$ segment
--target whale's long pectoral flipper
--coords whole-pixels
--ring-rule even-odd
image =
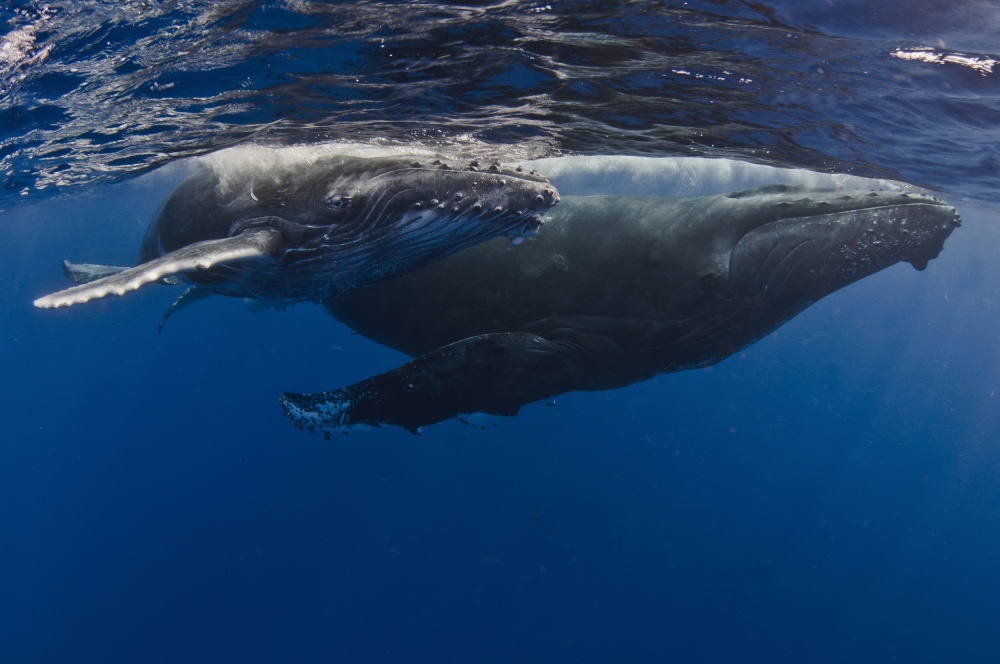
[[[420,427],[463,415],[478,413],[513,417],[523,405],[576,389],[587,389],[586,375],[594,362],[612,361],[618,350],[613,341],[599,335],[576,335],[576,342],[569,344],[526,332],[479,335],[453,343],[417,358],[396,369],[341,389],[313,394],[284,393],[279,400],[286,414],[300,428],[328,434],[332,432],[347,433],[351,427],[394,425],[416,432]]]
[[[283,241],[279,230],[260,228],[247,231],[233,237],[194,243],[137,266],[108,274],[87,283],[48,295],[35,301],[34,306],[41,308],[54,308],[83,303],[111,295],[119,296],[148,284],[158,282],[188,271],[208,269],[215,265],[236,261],[257,258],[276,257],[283,247]],[[86,280],[90,268],[102,266],[88,266],[76,274]],[[77,279],[71,272],[73,265],[66,268],[70,278]]]

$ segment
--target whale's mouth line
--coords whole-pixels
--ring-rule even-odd
[[[388,200],[384,201],[386,194],[384,192],[375,200],[366,206],[362,216],[355,227],[356,231],[366,235],[373,229],[380,227],[380,221],[390,218],[388,211],[394,200],[403,195],[414,190],[413,188],[408,188],[394,193]],[[390,228],[394,226],[391,222],[387,225]]]

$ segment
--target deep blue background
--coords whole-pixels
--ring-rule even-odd
[[[283,312],[249,313],[239,301],[218,298],[183,311],[157,336],[156,323],[177,289],[151,287],[125,298],[57,311],[34,310],[30,300],[65,283],[56,269],[62,257],[126,263],[172,178],[166,176],[93,191],[90,197],[14,209],[0,228],[0,364],[3,368],[0,472],[0,662],[327,662],[331,661],[536,662],[560,661],[987,662],[995,660],[995,617],[1000,609],[1000,501],[998,305],[1000,229],[996,215],[963,208],[964,224],[923,274],[901,264],[823,300],[761,343],[711,369],[671,375],[615,392],[567,395],[483,431],[452,422],[416,436],[388,429],[323,440],[292,429],[275,401],[281,390],[312,391],[343,385],[397,365],[404,358],[356,336],[309,304]]]
[[[280,0],[121,4],[102,0],[18,0],[0,5],[0,39],[19,31],[25,51],[0,63],[0,664],[111,664],[141,662],[539,662],[996,663],[1000,596],[1000,218],[959,199],[994,205],[1000,174],[1000,72],[892,57],[925,46],[938,55],[998,60],[996,0],[579,2],[288,2]],[[346,141],[423,147],[483,159],[516,159],[565,153],[734,156],[781,165],[894,177],[934,188],[961,207],[965,222],[923,274],[900,265],[825,299],[768,338],[710,370],[671,375],[615,392],[566,395],[483,431],[451,422],[416,436],[388,429],[324,441],[293,429],[275,401],[282,390],[309,392],[345,385],[398,365],[404,358],[354,335],[313,306],[255,314],[221,297],[184,310],[158,336],[155,326],[177,290],[150,287],[123,299],[56,311],[35,311],[30,301],[65,285],[60,260],[131,263],[146,225],[176,178],[176,172],[109,186],[174,159],[253,139],[270,143]]]

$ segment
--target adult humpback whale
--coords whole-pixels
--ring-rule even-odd
[[[506,169],[495,163],[481,168],[477,163],[457,165],[419,157],[368,158],[303,151],[299,153],[259,148],[254,157],[235,164],[203,165],[172,193],[148,228],[136,268],[66,264],[67,275],[84,284],[37,299],[36,307],[51,308],[72,305],[111,295],[120,295],[154,282],[189,282],[207,293],[277,301],[321,300],[429,264],[451,253],[498,236],[508,236],[515,244],[538,231],[544,213],[559,200],[554,187],[538,173]]]
[[[564,196],[542,235],[513,252],[498,243],[486,243],[412,274],[324,302],[335,316],[369,338],[418,358],[403,366],[348,387],[318,394],[284,394],[280,403],[298,427],[330,433],[359,425],[398,425],[410,430],[470,412],[512,416],[525,404],[573,390],[608,390],[665,373],[715,364],[766,335],[822,297],[902,260],[922,270],[959,222],[955,210],[938,199],[916,194],[776,185],[741,192],[696,198]]]

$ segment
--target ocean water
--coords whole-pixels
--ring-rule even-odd
[[[1000,183],[1000,12],[991,1],[931,2],[394,3],[226,2],[86,2],[7,2],[0,9],[0,310],[0,663],[165,662],[994,662],[1000,597],[1000,261],[1000,222],[994,197]],[[924,272],[897,265],[823,299],[758,343],[712,368],[661,376],[617,391],[567,394],[484,428],[449,421],[416,435],[389,427],[325,440],[294,429],[275,401],[280,392],[331,390],[388,370],[408,359],[356,335],[313,305],[259,312],[224,297],[196,304],[155,329],[177,290],[159,287],[66,310],[36,311],[31,300],[64,286],[61,260],[130,264],[155,210],[201,154],[245,145],[348,144],[352,150],[416,151],[508,161],[558,157],[582,174],[562,190],[693,194],[755,186],[763,178],[890,179],[935,192],[959,208],[963,222]],[[586,170],[631,163],[613,177]]]

